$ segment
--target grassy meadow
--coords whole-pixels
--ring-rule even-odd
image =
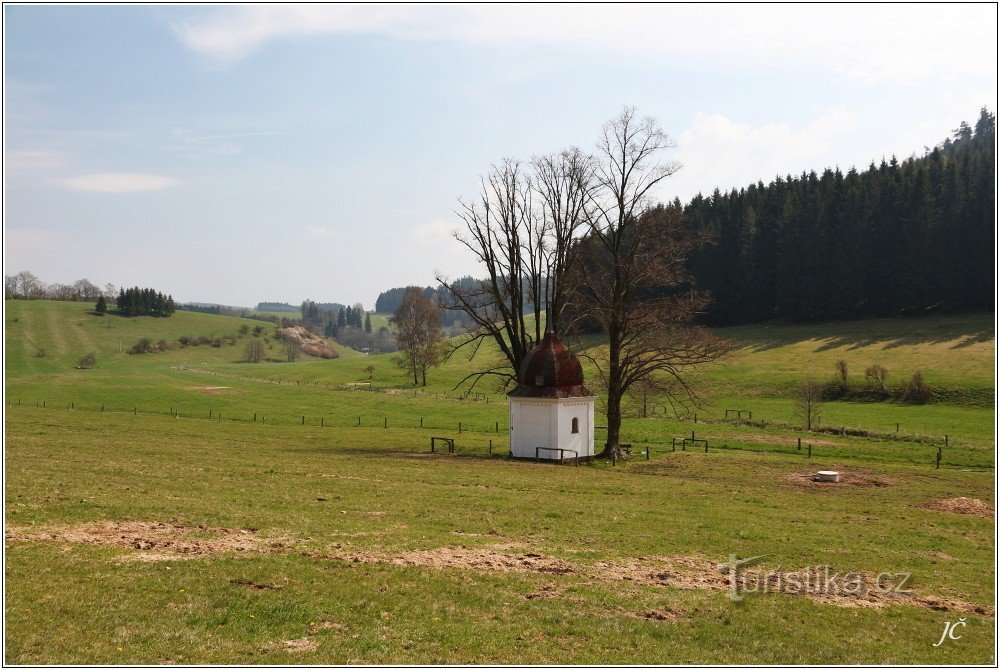
[[[390,356],[366,356],[339,346],[340,359],[284,361],[271,324],[186,311],[168,318],[96,316],[82,303],[7,301],[5,307],[6,566],[7,663],[993,663],[995,517],[981,510],[994,505],[994,333],[992,315],[720,329],[740,346],[732,357],[694,375],[705,401],[694,416],[655,409],[646,419],[630,404],[624,439],[651,450],[651,459],[571,467],[507,461],[506,397],[487,386],[484,398],[465,398],[453,388],[480,362],[459,354],[428,374],[429,387],[415,389]],[[731,556],[763,556],[763,570],[793,571],[824,564],[841,571],[912,573],[915,595],[891,601],[835,601],[777,592],[729,600],[713,565]],[[883,364],[897,383],[920,369],[940,398],[929,404],[830,402],[822,406],[822,425],[874,431],[872,438],[798,430],[790,393],[804,379],[828,380],[842,357],[859,385],[866,365]],[[266,363],[243,364],[244,326],[264,325]],[[670,439],[692,433],[709,440],[709,451],[670,451]],[[170,351],[132,356],[124,351],[142,337],[170,342]],[[962,638],[935,647],[945,622],[963,616],[969,622]],[[827,467],[847,474],[841,485],[814,485],[807,474]],[[427,453],[431,435],[456,438],[456,455]],[[750,409],[763,426],[723,421],[724,409]],[[937,505],[958,497],[981,500],[978,515]],[[220,346],[179,347],[184,335],[223,338]],[[97,354],[93,369],[75,369],[88,351]],[[940,470],[933,463],[948,434]]]

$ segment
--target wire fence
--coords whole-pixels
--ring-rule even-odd
[[[509,426],[500,421],[487,422],[462,419],[445,422],[428,417],[405,417],[358,415],[351,417],[301,414],[291,418],[287,414],[261,411],[224,412],[208,407],[202,412],[183,411],[177,407],[154,409],[149,407],[80,403],[73,401],[53,403],[46,400],[25,401],[21,398],[7,397],[7,408],[21,407],[114,415],[157,416],[200,420],[221,424],[236,423],[248,425],[341,429],[367,428],[419,430],[438,433],[436,437],[454,440],[456,436],[467,436],[455,449],[455,453],[470,454],[469,449],[475,447],[475,453],[485,452],[489,456],[508,455]],[[850,456],[828,444],[816,445],[807,438],[798,437],[794,447],[783,448],[776,443],[767,448],[758,448],[729,438],[699,437],[693,429],[690,436],[672,437],[669,442],[647,439],[627,445],[629,452],[641,453],[644,459],[673,452],[697,452],[738,451],[756,453],[795,455],[806,459]],[[910,459],[892,459],[893,462],[912,463],[925,462],[936,468],[946,467],[993,471],[994,465],[967,460],[956,460],[980,450],[958,447],[945,435],[936,445],[917,461]],[[758,422],[746,422],[739,424],[759,428]],[[606,430],[606,426],[596,426],[597,431]]]

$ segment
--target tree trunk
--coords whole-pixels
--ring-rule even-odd
[[[414,386],[417,386],[419,382],[418,377],[418,369],[416,357],[414,354],[412,357],[412,369],[414,382]]]
[[[426,372],[427,366],[423,365],[421,368],[422,382],[422,386],[426,387],[427,384],[426,379]]]
[[[620,343],[615,333],[610,333],[609,340],[608,393],[607,408],[607,441],[601,456],[610,458],[613,454],[616,458],[621,456],[620,448],[621,412],[621,404],[623,391],[621,381],[620,357],[621,351]]]

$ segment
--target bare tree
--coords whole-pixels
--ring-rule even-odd
[[[469,318],[468,335],[457,348],[470,347],[470,360],[484,341],[493,340],[499,349],[503,358],[467,376],[459,384],[472,380],[471,389],[486,376],[497,376],[505,384],[513,380],[522,360],[540,338],[541,305],[534,304],[534,338],[527,322],[525,312],[531,302],[530,296],[541,285],[540,268],[536,267],[538,252],[529,245],[536,239],[536,221],[532,206],[530,183],[520,162],[506,158],[481,179],[481,193],[475,201],[460,201],[459,215],[465,228],[455,232],[456,239],[471,251],[484,270],[485,278],[470,285],[449,282],[446,276],[438,275],[437,279],[448,291],[447,309],[464,312]]]
[[[595,187],[590,192],[591,215],[588,236],[581,244],[581,257],[573,274],[575,314],[585,315],[606,333],[608,346],[582,354],[597,368],[599,383],[607,392],[607,440],[603,455],[619,454],[622,399],[636,383],[650,384],[669,398],[698,402],[684,376],[692,367],[717,360],[731,347],[694,325],[694,319],[707,303],[707,296],[696,292],[685,267],[688,254],[700,241],[686,224],[679,203],[666,207],[648,208],[652,189],[680,168],[676,162],[661,162],[660,154],[674,144],[652,118],[639,118],[633,108],[626,108],[614,119],[604,125],[594,161]]]
[[[794,398],[796,411],[798,415],[802,420],[805,429],[811,431],[819,410],[822,404],[822,386],[814,381],[808,380],[801,385],[797,391]]]
[[[293,362],[299,359],[302,352],[302,348],[299,343],[288,337],[283,343],[286,356],[288,362]]]
[[[73,288],[77,295],[77,300],[94,301],[101,293],[101,289],[87,279],[80,279],[73,284]]]
[[[18,290],[20,285],[20,281],[18,275],[5,275],[4,280],[4,297],[10,299],[18,298]]]
[[[574,264],[580,231],[584,229],[589,218],[588,203],[593,180],[592,159],[576,147],[558,153],[533,158],[534,174],[533,186],[539,197],[542,242],[540,246],[544,262],[544,296],[535,296],[535,303],[544,298],[547,328],[560,333],[559,325],[565,306],[566,276]]]
[[[45,286],[34,274],[28,271],[21,271],[17,276],[21,294],[26,299],[39,299],[44,297],[45,291]]]
[[[839,359],[835,364],[836,375],[842,387],[846,389],[848,386],[848,365],[845,359]]]
[[[889,373],[886,368],[879,364],[874,364],[865,369],[865,376],[869,383],[877,390],[882,393],[887,393],[886,381]]]
[[[444,355],[443,332],[441,327],[442,309],[418,287],[408,287],[401,302],[390,321],[397,328],[397,338],[400,348],[400,355],[397,361],[401,368],[412,371],[415,386],[420,383],[426,387],[426,375],[427,369],[440,363]]]
[[[455,349],[468,347],[473,358],[484,341],[495,342],[501,357],[464,378],[459,385],[471,381],[469,391],[486,376],[498,377],[503,387],[514,381],[523,359],[541,338],[546,326],[557,332],[565,303],[564,277],[573,263],[575,241],[585,224],[591,176],[589,159],[577,148],[548,156],[536,157],[529,168],[510,158],[493,167],[481,181],[482,189],[477,200],[461,203],[459,215],[464,225],[455,237],[471,251],[483,268],[485,279],[471,284],[451,283],[441,274],[437,280],[449,291],[444,306],[468,315],[467,336]]]

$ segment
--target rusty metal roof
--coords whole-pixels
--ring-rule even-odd
[[[543,339],[524,359],[518,377],[518,386],[507,396],[514,397],[562,398],[575,397],[587,397],[592,395],[585,386],[582,367],[576,355],[562,344],[552,331],[546,333]]]

